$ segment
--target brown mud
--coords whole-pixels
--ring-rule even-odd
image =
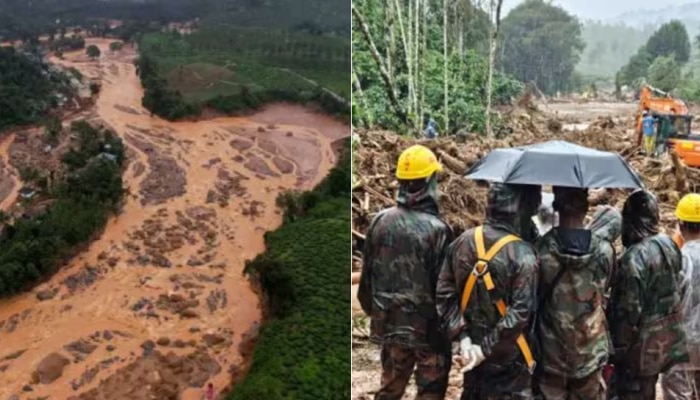
[[[128,195],[121,213],[110,219],[102,235],[49,280],[30,292],[0,301],[0,397],[65,399],[69,398],[150,399],[177,395],[184,399],[200,399],[202,385],[211,381],[218,390],[229,386],[232,375],[238,376],[263,317],[259,298],[242,272],[244,263],[264,250],[263,233],[279,226],[282,217],[275,207],[276,196],[285,189],[310,189],[324,177],[336,161],[331,146],[336,139],[350,135],[349,126],[295,105],[278,104],[245,118],[227,117],[195,122],[169,122],[153,116],[141,106],[142,89],[133,64],[136,53],[131,47],[111,53],[108,39],[87,39],[87,45],[96,44],[103,52],[98,61],[89,61],[82,51],[64,54],[64,60],[51,61],[78,68],[84,76],[101,80],[102,88],[93,108],[82,114],[115,130],[127,145],[128,166],[123,176]],[[14,204],[19,185],[16,170],[0,177],[0,194],[10,191],[0,205],[6,209]],[[0,159],[4,169],[22,148],[10,144],[18,136],[10,136],[0,143]],[[244,150],[230,144],[239,139],[251,144]],[[37,371],[41,362],[53,353],[58,354],[40,366],[51,371]],[[51,383],[40,383],[46,373],[53,378]]]

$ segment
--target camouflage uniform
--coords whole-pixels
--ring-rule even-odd
[[[487,265],[495,284],[494,292],[489,293],[482,279],[478,280],[464,314],[460,310],[460,299],[467,279],[477,261],[473,228],[464,233],[450,246],[438,280],[437,295],[438,314],[451,341],[455,341],[469,336],[474,344],[480,345],[486,360],[464,376],[463,400],[500,399],[532,399],[532,378],[515,339],[521,334],[528,334],[532,325],[536,303],[537,263],[534,247],[526,241],[508,243]],[[531,217],[536,212],[541,196],[538,186],[496,185],[489,192],[486,223],[483,230],[485,247],[489,248],[499,239],[511,233],[531,240],[535,232]],[[505,317],[501,317],[494,303],[497,298],[503,299],[508,307]]]
[[[606,389],[601,372],[611,352],[611,341],[605,316],[604,299],[614,262],[614,252],[611,243],[590,230],[578,230],[554,228],[537,243],[536,248],[540,257],[540,299],[536,329],[542,351],[537,377],[540,390],[547,400],[556,399],[604,400]],[[579,240],[568,240],[572,236]]]
[[[435,303],[435,291],[438,273],[446,249],[452,238],[452,230],[438,216],[437,193],[437,181],[434,175],[425,187],[417,192],[409,193],[406,186],[402,184],[397,206],[380,212],[373,220],[368,231],[364,248],[364,264],[357,296],[365,313],[371,317],[371,341],[382,344],[381,356],[383,369],[382,386],[374,398],[385,400],[401,398],[416,365],[416,381],[418,388],[418,399],[443,399],[446,390],[451,362],[451,348],[445,336],[440,332]]]
[[[688,347],[690,362],[675,365],[666,373],[662,377],[662,387],[665,399],[684,400],[691,400],[700,399],[700,364],[700,240],[692,240],[685,243],[681,249],[683,266],[682,271],[681,289],[682,297],[684,324]]]
[[[629,196],[623,209],[622,241],[626,249],[621,258],[618,270],[613,283],[611,304],[608,313],[614,347],[615,387],[620,399],[655,399],[655,387],[659,374],[666,371],[674,364],[688,360],[685,335],[682,323],[680,294],[678,288],[681,269],[681,253],[670,237],[659,233],[659,214],[657,202],[651,193],[640,190]]]

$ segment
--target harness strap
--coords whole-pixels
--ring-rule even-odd
[[[495,285],[488,269],[488,264],[499,251],[507,244],[521,240],[517,236],[510,234],[501,238],[486,251],[485,246],[483,232],[483,226],[479,226],[475,230],[474,234],[478,260],[467,280],[462,295],[460,307],[462,314],[465,311],[478,277],[483,277],[484,283],[489,292],[495,289]],[[534,371],[535,363],[531,350],[524,336],[520,334],[516,341],[521,352],[531,373]],[[507,309],[505,302],[499,298],[494,302],[501,316],[505,316]]]

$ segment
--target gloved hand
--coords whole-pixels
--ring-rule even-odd
[[[470,355],[469,351],[470,351],[472,344],[470,337],[464,337],[464,338],[460,340],[460,352],[461,356],[466,358]]]
[[[466,361],[466,365],[462,368],[460,372],[465,373],[470,371],[475,368],[482,363],[485,359],[481,346],[477,345],[471,345],[468,350],[469,356],[463,356]]]

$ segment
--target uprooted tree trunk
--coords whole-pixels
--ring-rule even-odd
[[[500,24],[500,17],[502,4],[503,0],[490,0],[491,8],[491,16],[493,16],[495,8],[495,20],[491,28],[489,56],[489,66],[487,88],[487,95],[486,118],[485,122],[486,126],[486,133],[488,137],[493,137],[493,134],[491,126],[491,115],[493,84],[493,74],[498,35]]]
[[[407,123],[407,118],[406,113],[403,109],[398,100],[397,94],[383,60],[373,40],[368,27],[361,13],[353,4],[351,7],[353,15],[360,28],[361,31],[370,48],[370,52],[379,70],[380,75],[384,83],[387,94],[397,116],[402,123]]]

